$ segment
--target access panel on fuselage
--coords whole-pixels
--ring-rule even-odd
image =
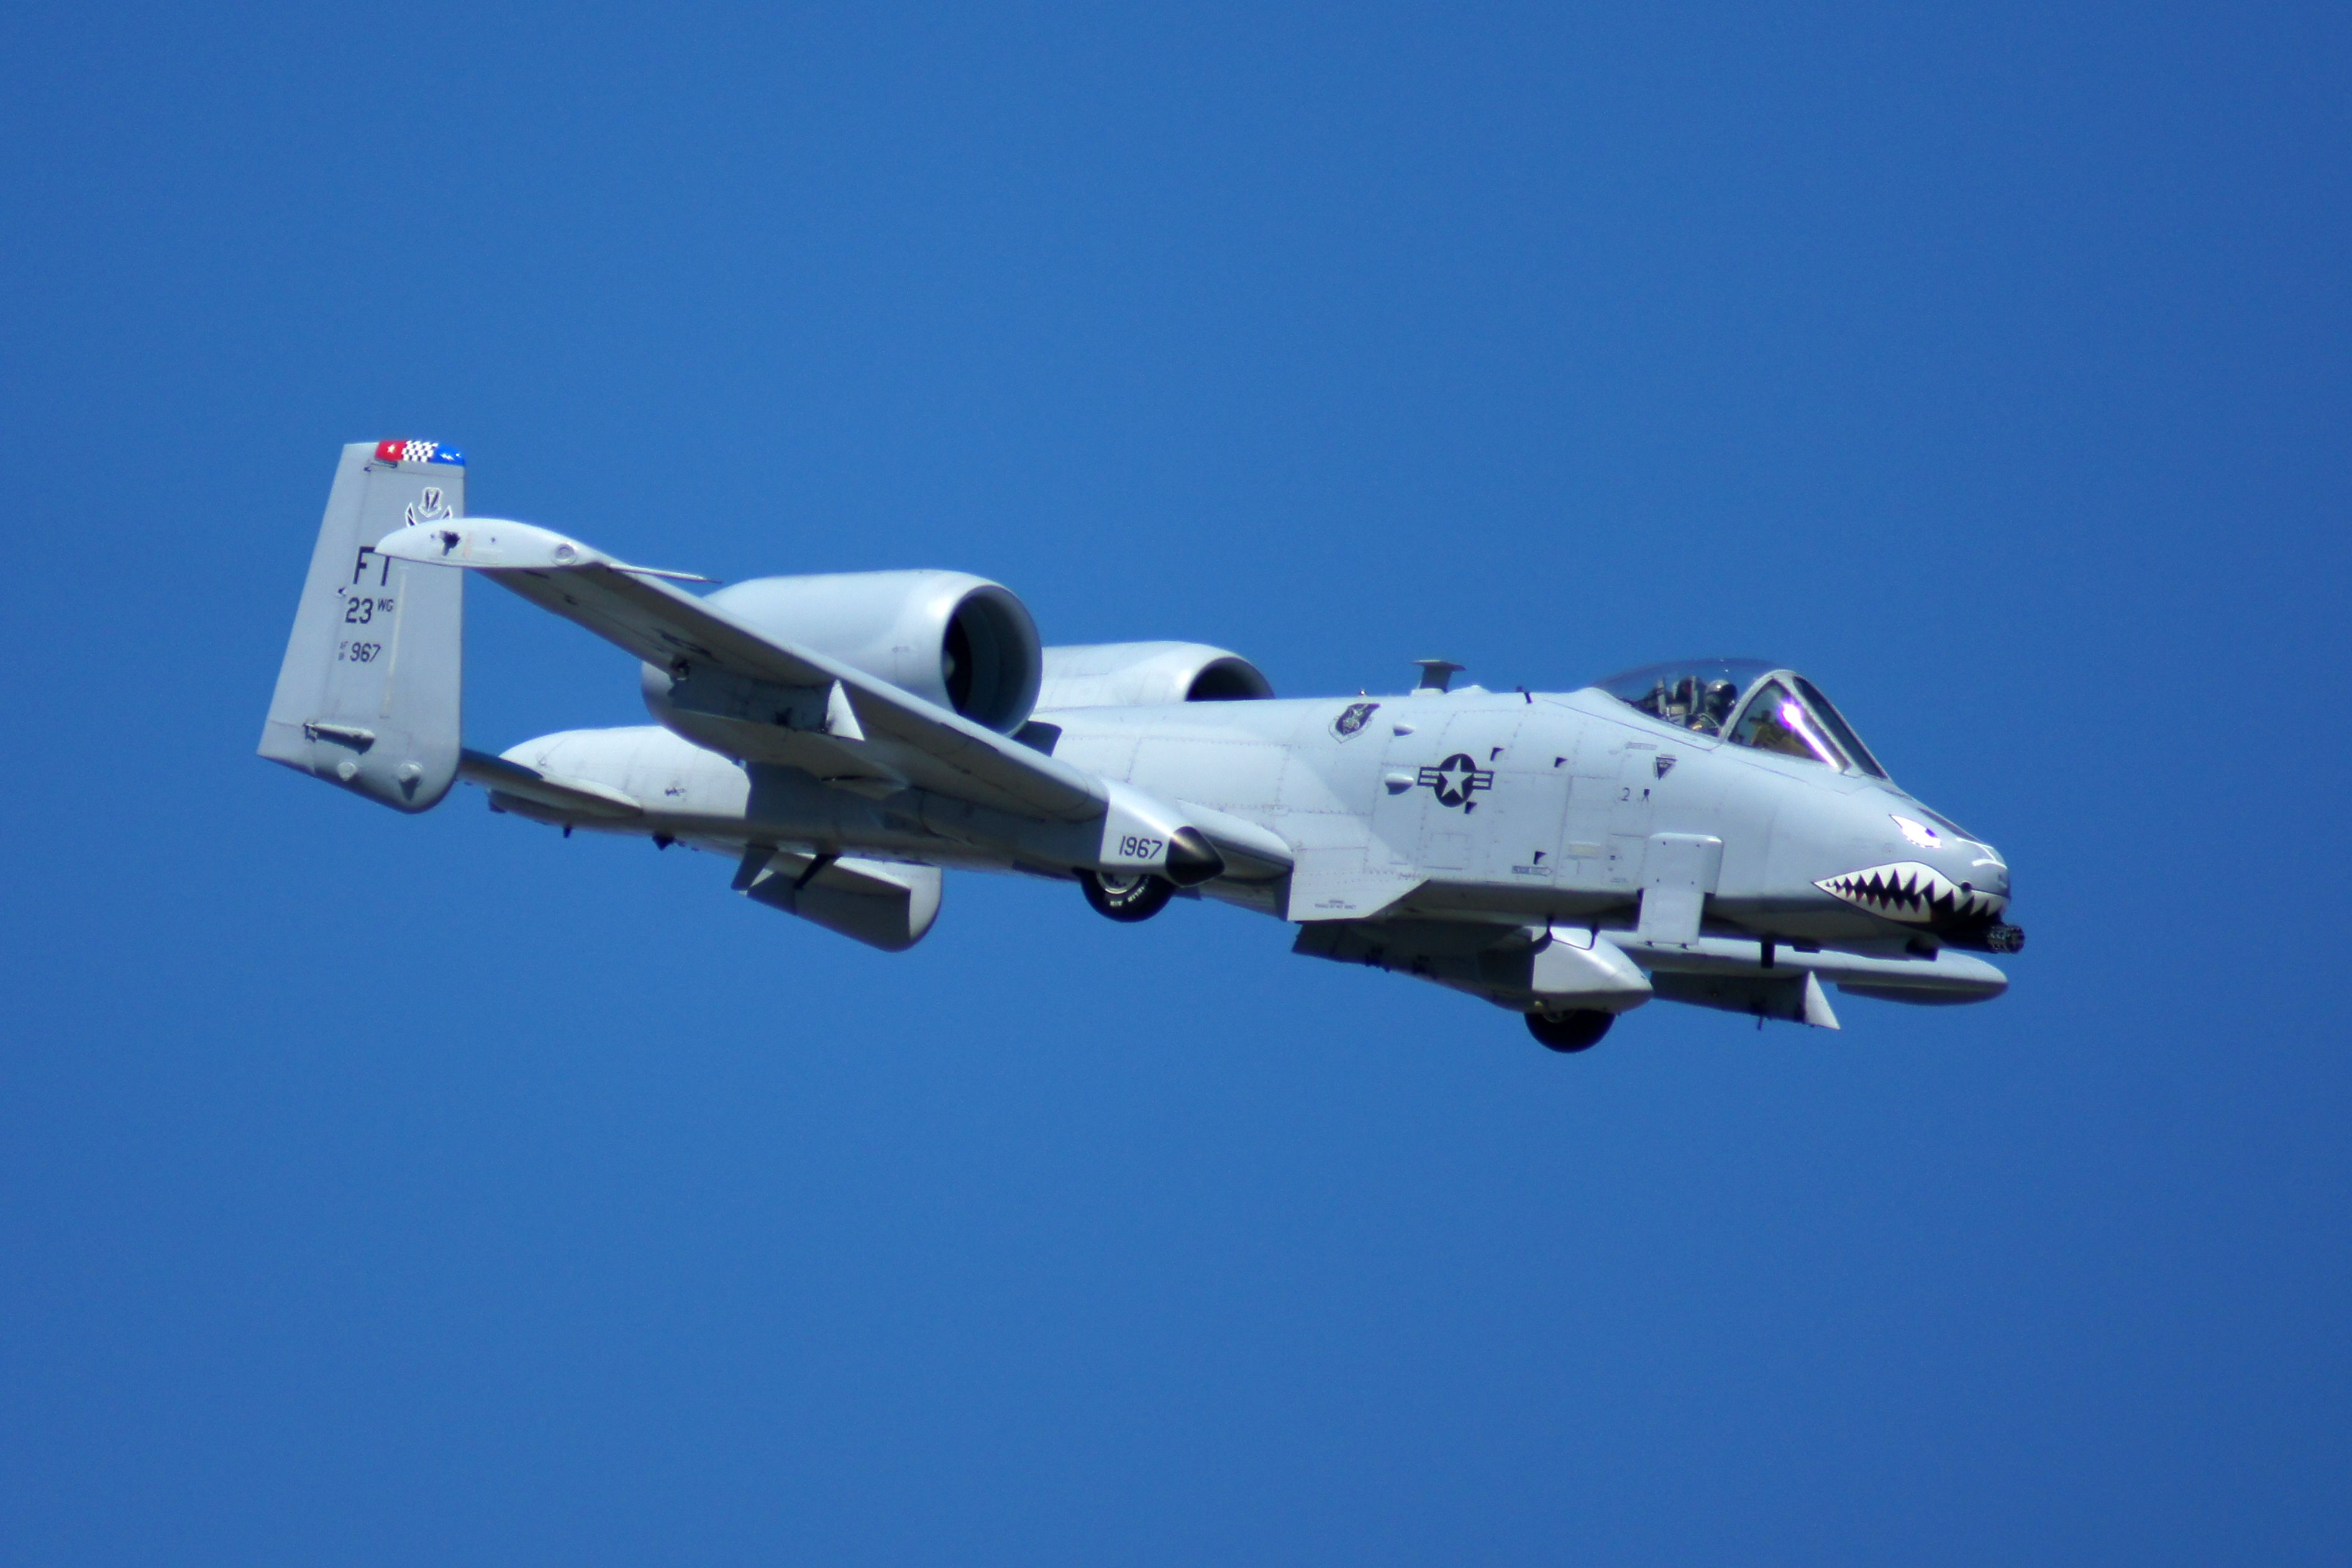
[[[1573,775],[1561,838],[1559,885],[1593,891],[1632,892],[1638,885],[1653,816],[1653,794],[1658,781],[1659,743],[1630,728],[1587,717],[1580,728],[1571,763]]]
[[[1481,798],[1473,843],[1472,872],[1480,881],[1525,887],[1549,887],[1557,877],[1564,816],[1573,775],[1559,749],[1558,721],[1546,712],[1523,703],[1517,711],[1494,716],[1511,721],[1508,739],[1489,737],[1485,761],[1492,775],[1492,786]]]
[[[1550,879],[1570,782],[1564,769],[1555,768],[1548,734],[1521,739],[1522,728],[1539,728],[1525,704],[1505,701],[1454,712],[1420,710],[1411,702],[1401,704],[1397,722],[1411,727],[1411,734],[1392,735],[1383,759],[1383,792],[1374,809],[1374,836],[1396,861],[1408,861],[1436,880],[1542,884]]]

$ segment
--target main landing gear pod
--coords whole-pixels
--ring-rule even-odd
[[[1178,828],[1170,836],[1165,851],[1166,875],[1139,871],[1078,869],[1077,878],[1089,905],[1108,918],[1129,923],[1145,921],[1164,908],[1180,887],[1193,887],[1223,874],[1225,860],[1197,828],[1189,826]]]

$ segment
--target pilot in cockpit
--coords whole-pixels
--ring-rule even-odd
[[[1655,719],[1700,734],[1721,738],[1734,744],[1816,763],[1842,772],[1851,769],[1882,780],[1888,775],[1820,689],[1796,672],[1760,660],[1716,658],[1643,668],[1599,682],[1601,689]]]
[[[1719,735],[1742,693],[1742,686],[1727,679],[1705,681],[1697,675],[1685,673],[1670,684],[1664,677],[1657,679],[1650,691],[1633,705],[1661,720],[1705,735]]]
[[[1706,734],[1719,734],[1729,717],[1741,693],[1740,688],[1728,679],[1718,679],[1707,684],[1704,704],[1689,727]]]

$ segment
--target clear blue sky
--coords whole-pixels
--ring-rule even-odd
[[[0,408],[8,441],[5,1042],[0,1048],[0,1555],[18,1563],[2341,1563],[2351,1550],[2346,854],[2347,100],[2352,31],[2342,6],[771,8],[119,9],[36,1],[0,14]],[[730,896],[723,863],[494,819],[473,791],[406,821],[251,756],[338,445],[394,435],[463,444],[477,510],[555,524],[632,558],[717,574],[951,565],[1013,584],[1055,641],[1193,637],[1244,650],[1292,694],[1400,688],[1414,657],[1450,656],[1488,684],[1561,688],[1659,657],[1753,650],[1809,669],[1909,787],[2009,851],[2032,943],[2000,1004],[1936,1012],[1847,1000],[1841,1036],[1658,1007],[1573,1060],[1538,1050],[1512,1016],[1411,982],[1289,957],[1284,927],[1213,907],[1115,928],[1066,889],[959,877],[925,945],[886,958]],[[487,591],[470,604],[469,740],[643,720],[624,657]]]

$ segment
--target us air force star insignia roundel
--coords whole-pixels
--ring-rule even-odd
[[[1417,783],[1433,788],[1440,805],[1451,807],[1465,807],[1474,793],[1491,789],[1494,778],[1493,772],[1477,768],[1471,757],[1465,753],[1454,753],[1438,765],[1420,768]]]

